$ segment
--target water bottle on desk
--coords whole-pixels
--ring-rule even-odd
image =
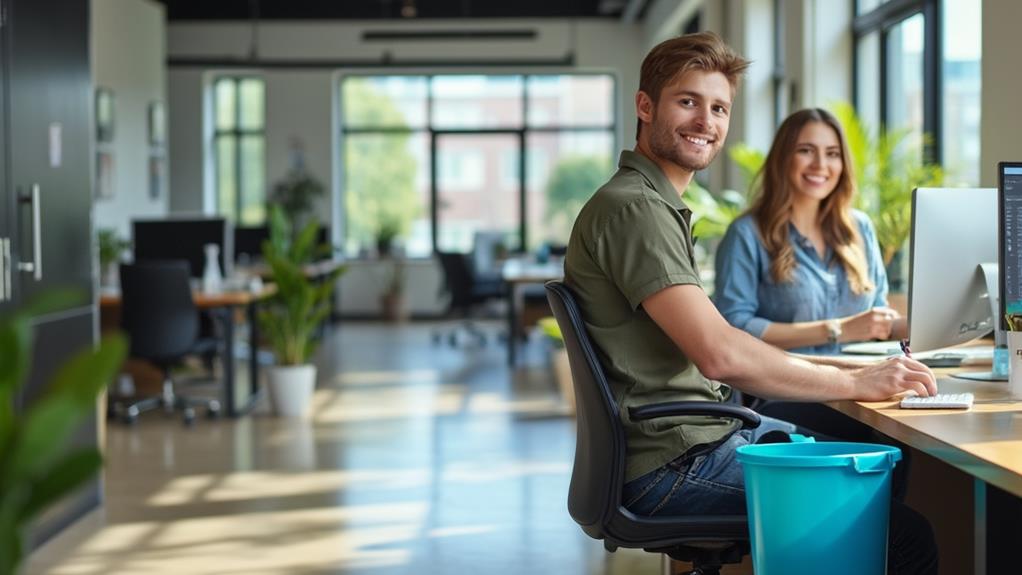
[[[219,246],[211,243],[204,246],[206,259],[202,281],[202,290],[205,292],[211,292],[213,293],[221,291],[223,284],[223,278],[219,264]]]

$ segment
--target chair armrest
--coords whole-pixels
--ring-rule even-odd
[[[709,401],[678,401],[629,407],[629,416],[634,421],[639,421],[671,416],[694,415],[732,418],[741,421],[743,429],[753,429],[759,426],[761,422],[759,414],[745,407]]]

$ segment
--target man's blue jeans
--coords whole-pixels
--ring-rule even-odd
[[[775,432],[813,434],[790,423],[761,415],[762,424],[754,430],[739,430],[716,447],[707,451],[698,449],[624,485],[622,500],[626,508],[638,515],[649,516],[746,514],[746,504],[743,471],[736,458],[736,449],[740,446],[757,443],[766,433]],[[888,574],[893,575],[921,574],[936,575],[938,566],[936,546],[931,527],[925,518],[901,503],[892,499],[888,553]]]
[[[761,424],[755,429],[745,429],[737,431],[716,448],[708,452],[680,458],[625,485],[622,500],[626,508],[639,515],[662,515],[745,514],[746,507],[743,471],[736,458],[735,450],[741,446],[756,443],[766,433],[776,431],[787,433],[796,433],[796,425],[768,417],[761,417]]]

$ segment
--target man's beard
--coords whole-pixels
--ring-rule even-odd
[[[688,171],[695,172],[705,169],[715,158],[720,149],[715,144],[708,157],[704,160],[684,156],[678,147],[677,142],[684,139],[682,135],[669,126],[657,124],[654,118],[650,140],[650,150],[657,156],[671,162]]]

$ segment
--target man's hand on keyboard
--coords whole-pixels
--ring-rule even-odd
[[[908,391],[914,391],[917,396],[924,397],[937,394],[936,378],[930,369],[918,361],[902,356],[896,356],[880,362],[853,369],[851,373],[855,384],[854,399],[866,401],[882,401]]]

